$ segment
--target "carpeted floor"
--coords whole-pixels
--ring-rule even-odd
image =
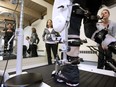
[[[112,77],[104,75],[93,73],[85,71],[80,70],[80,83],[79,87],[116,87],[116,78],[114,77]],[[54,65],[48,65],[50,66],[47,65],[45,66],[43,66],[27,70],[25,71],[30,72],[37,73],[41,73],[43,77],[43,80],[44,82],[52,87],[67,87],[63,82],[63,84],[55,82],[51,76],[51,74],[54,69]]]

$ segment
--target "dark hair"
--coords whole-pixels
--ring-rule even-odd
[[[32,33],[36,33],[36,29],[34,28],[32,28]]]
[[[7,23],[7,25],[11,24],[13,27],[13,24],[11,23]]]
[[[46,27],[48,28],[48,21],[51,21],[52,24],[52,20],[50,19],[48,19],[46,23]],[[53,24],[51,27],[53,28]]]
[[[30,39],[30,37],[28,36],[26,36],[26,39]]]
[[[26,38],[30,39],[29,35],[28,37],[27,35]]]

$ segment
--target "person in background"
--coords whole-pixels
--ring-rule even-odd
[[[110,15],[110,11],[107,9],[103,9],[101,12],[101,16],[102,20],[101,21],[97,23],[97,29],[100,30],[104,29],[108,31],[108,34],[114,37],[115,37],[116,33],[116,23],[110,20],[109,19]],[[98,48],[100,52],[99,51],[98,60],[98,64],[97,68],[100,69],[106,68],[104,69],[108,70],[112,70],[111,69],[107,64],[106,61],[111,62],[112,62],[112,52],[109,50],[104,48],[103,46],[99,45]]]
[[[32,28],[32,33],[30,39],[30,45],[28,51],[29,53],[30,51],[30,57],[37,57],[38,55],[37,50],[37,46],[40,40],[37,33],[36,34],[36,29],[34,28]]]
[[[8,23],[7,27],[3,30],[5,32],[4,41],[4,53],[6,53],[8,51],[12,53],[13,51],[13,44],[14,36],[12,39],[9,44],[8,46],[8,43],[9,41],[14,34],[15,29],[14,31],[13,26],[13,24],[12,23]]]
[[[58,42],[56,40],[57,36],[59,36],[59,33],[57,32],[53,29],[52,21],[50,18],[48,21],[47,19],[46,27],[43,33],[42,38],[43,36],[43,41],[45,41],[46,52],[47,52],[48,65],[52,64],[52,59],[51,50],[53,52],[54,58],[55,59],[57,54],[58,46]]]
[[[27,53],[29,54],[30,57],[31,49],[31,43],[29,35],[28,37],[27,35],[26,40],[28,43]]]
[[[30,45],[30,37],[28,36],[27,35],[25,39],[27,40],[24,41],[23,50],[23,57],[27,57],[27,53]],[[29,53],[30,55],[30,52]]]
[[[27,48],[29,48],[30,42],[30,37],[28,36],[26,36],[26,42]]]

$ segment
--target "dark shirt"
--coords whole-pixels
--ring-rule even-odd
[[[32,44],[38,44],[40,40],[37,34],[38,33],[32,33],[31,36],[31,40],[30,40]]]
[[[10,39],[13,35],[15,30],[14,29],[10,29],[13,31],[11,32],[10,33],[6,27],[3,31],[5,31],[5,34],[4,39]]]

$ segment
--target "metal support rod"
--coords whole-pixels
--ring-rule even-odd
[[[107,63],[110,67],[110,69],[111,67],[113,71],[116,72],[116,66],[114,66],[111,62],[107,61]]]
[[[24,4],[24,0],[21,0],[21,5],[20,18],[20,22],[19,29],[17,29],[17,61],[16,65],[17,63],[16,68],[16,74],[18,75],[22,73],[22,57],[24,56],[22,56],[23,42],[23,16]]]

